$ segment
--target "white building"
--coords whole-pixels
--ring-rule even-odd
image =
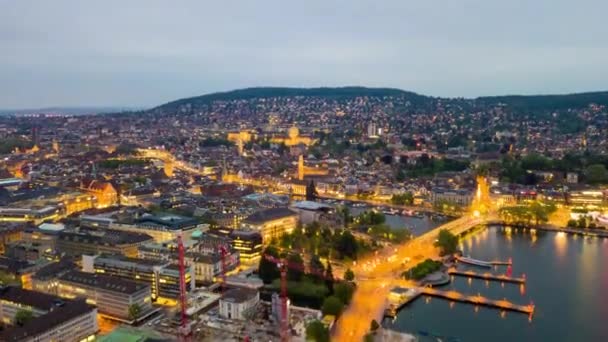
[[[259,292],[254,290],[239,288],[228,290],[220,300],[219,305],[219,312],[220,316],[229,319],[246,319],[247,313],[254,309],[259,302]]]

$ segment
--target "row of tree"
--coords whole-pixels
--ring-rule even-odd
[[[508,223],[513,223],[531,225],[531,224],[538,225],[547,222],[550,214],[554,213],[557,209],[553,203],[544,203],[537,201],[526,204],[518,205],[514,206],[504,207],[499,210],[499,217]]]

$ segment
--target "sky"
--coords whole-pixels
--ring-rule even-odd
[[[604,18],[608,10],[608,1],[604,0],[310,0],[301,1],[275,0],[210,1],[204,0],[158,1],[154,0],[0,0],[0,108],[35,108],[51,106],[153,106],[180,98],[253,86],[301,86],[305,87],[358,85],[374,87],[394,87],[434,96],[463,97],[511,94],[561,93],[608,90],[608,26]]]

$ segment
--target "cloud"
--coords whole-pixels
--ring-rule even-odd
[[[207,1],[193,0],[174,2],[149,0],[111,1],[22,0],[0,2],[0,107],[29,107],[59,105],[154,105],[180,97],[255,85],[323,86],[352,84],[396,87],[439,96],[470,96],[506,93],[543,93],[606,89],[608,33],[602,14],[608,10],[608,2],[585,0],[575,2],[562,0],[510,1],[465,0],[457,1],[421,0],[351,1]]]

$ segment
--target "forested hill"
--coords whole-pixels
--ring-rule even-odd
[[[579,108],[587,106],[592,103],[600,105],[608,105],[608,91],[602,92],[593,92],[558,95],[532,95],[524,96],[520,95],[502,96],[480,97],[475,100],[481,104],[490,105],[503,104],[509,107],[516,109],[543,110],[557,110],[571,108]]]
[[[481,107],[501,105],[516,111],[546,111],[585,107],[592,103],[603,105],[608,105],[608,91],[558,95],[517,95],[480,97],[473,99],[453,98],[440,98],[421,95],[416,93],[393,88],[378,88],[356,87],[345,87],[296,88],[282,87],[267,87],[247,88],[224,92],[213,93],[205,95],[181,99],[164,104],[150,110],[151,112],[174,113],[181,111],[185,107],[193,111],[206,109],[211,104],[218,101],[250,100],[260,98],[276,98],[299,97],[322,98],[334,100],[345,100],[360,97],[373,97],[380,98],[387,97],[400,98],[415,106],[430,108],[439,100],[444,104],[452,103],[462,105],[466,103],[474,107]]]
[[[431,98],[411,92],[393,88],[372,88],[352,86],[353,87],[330,87],[308,88],[272,87],[260,87],[240,89],[231,91],[214,93],[188,98],[181,99],[167,103],[152,109],[154,111],[158,111],[169,112],[188,104],[193,108],[209,104],[216,101],[245,100],[259,98],[296,97],[310,97],[334,99],[347,99],[366,96],[373,97],[381,97],[390,96],[407,98],[410,102],[422,104]]]

